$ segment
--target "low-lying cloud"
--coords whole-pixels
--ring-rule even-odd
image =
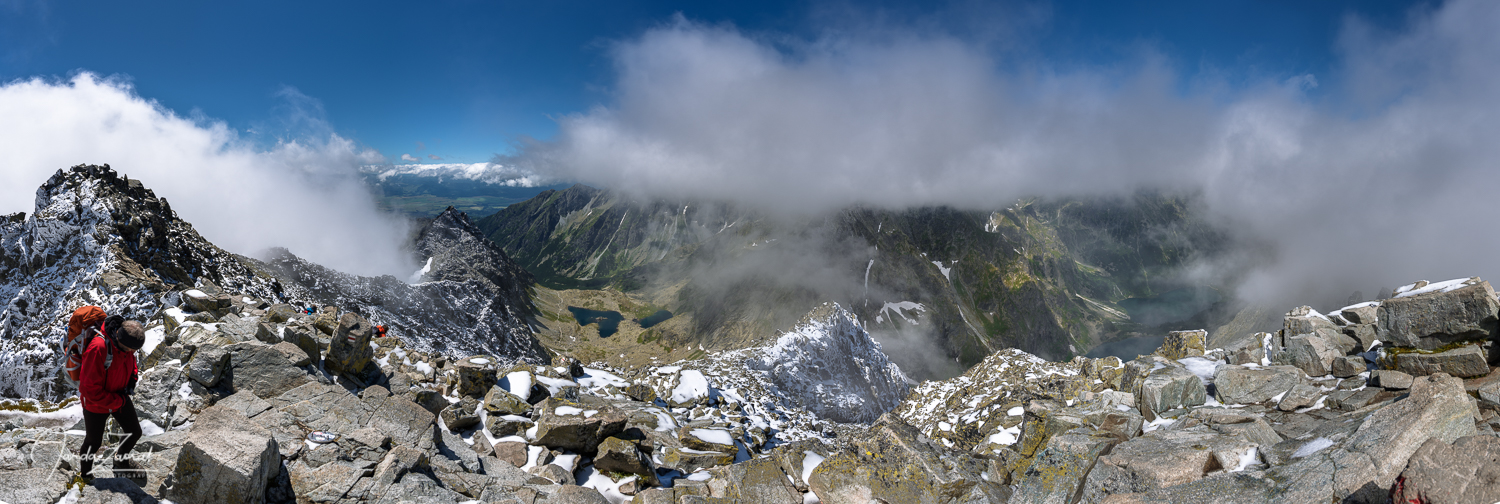
[[[490,162],[482,163],[451,163],[380,165],[367,165],[360,168],[362,173],[374,175],[383,181],[392,176],[405,175],[442,180],[458,179],[475,181],[497,186],[528,188],[556,183],[555,180],[541,177],[534,173],[514,166]]]
[[[33,212],[36,189],[57,170],[84,163],[109,164],[118,172],[143,182],[210,241],[232,252],[251,255],[276,245],[331,268],[362,275],[394,274],[403,279],[417,266],[402,248],[407,233],[405,222],[378,212],[370,192],[357,177],[358,166],[385,161],[379,154],[332,133],[316,137],[283,139],[268,148],[259,148],[222,123],[188,119],[136,94],[127,82],[81,72],[67,81],[35,78],[0,84],[0,151],[7,156],[0,174],[0,213]],[[299,124],[320,118],[296,117]]]
[[[1480,0],[1457,0],[1414,12],[1399,31],[1385,33],[1350,18],[1337,45],[1340,61],[1327,75],[1265,73],[1246,82],[1218,82],[1210,73],[1184,75],[1169,57],[1146,49],[1113,63],[1047,62],[945,34],[883,30],[871,37],[846,33],[793,43],[678,19],[613,47],[617,75],[610,104],[562,118],[557,138],[527,145],[510,162],[544,174],[652,196],[724,199],[781,211],[815,213],[855,203],[895,208],[930,204],[995,210],[1022,196],[1087,195],[1160,188],[1199,192],[1222,223],[1245,237],[1274,243],[1275,261],[1250,275],[1240,293],[1276,306],[1343,299],[1358,288],[1372,298],[1377,288],[1470,275],[1495,275],[1500,236],[1491,231],[1499,185],[1500,71],[1500,4]]]

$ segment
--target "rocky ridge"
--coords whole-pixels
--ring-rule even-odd
[[[266,262],[229,253],[204,239],[161,198],[141,183],[104,166],[82,165],[58,171],[38,189],[35,212],[0,217],[0,365],[0,396],[59,400],[69,392],[60,379],[59,343],[71,310],[92,303],[110,312],[137,319],[160,318],[161,310],[198,300],[184,298],[186,292],[211,293],[203,308],[217,316],[243,308],[247,298],[304,306],[329,305],[349,307],[377,323],[395,327],[416,347],[458,355],[482,353],[513,361],[544,363],[550,358],[532,334],[529,322],[528,276],[482,237],[461,213],[445,214],[426,228],[416,249],[434,251],[429,280],[413,286],[393,277],[359,278],[304,261],[283,250],[273,251]],[[153,345],[165,335],[160,328],[147,334]]]
[[[107,166],[82,165],[54,173],[37,191],[35,212],[29,215],[21,213],[0,217],[0,326],[0,396],[60,399],[58,345],[72,309],[87,304],[99,305],[109,312],[139,318],[153,315],[163,307],[162,299],[204,280],[259,298],[281,299],[283,287],[275,279],[256,274],[237,257],[202,239],[190,224],[178,218],[164,197],[159,198],[139,181],[118,174]]]
[[[281,248],[265,256],[262,270],[279,281],[290,295],[325,305],[353,307],[369,319],[406,335],[413,348],[444,353],[455,358],[482,353],[506,360],[545,364],[551,359],[534,336],[529,318],[533,316],[529,295],[531,277],[477,230],[463,213],[450,207],[421,230],[413,247],[425,264],[408,282],[391,276],[363,277],[342,273],[302,259]]]

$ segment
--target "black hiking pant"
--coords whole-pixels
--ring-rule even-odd
[[[124,396],[124,402],[114,413],[96,413],[90,412],[85,409],[83,413],[86,430],[85,437],[81,448],[80,461],[81,474],[86,477],[91,477],[94,459],[94,454],[101,448],[107,420],[111,416],[115,417],[116,424],[128,435],[116,451],[116,458],[129,453],[142,435],[142,430],[132,401],[129,396]]]

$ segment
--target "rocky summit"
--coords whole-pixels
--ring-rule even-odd
[[[1286,311],[1279,328],[1216,347],[1204,330],[1173,330],[1150,356],[1050,361],[1017,349],[1000,349],[953,379],[912,382],[853,310],[832,302],[819,305],[761,345],[624,369],[573,357],[565,345],[544,349],[531,332],[530,278],[458,211],[444,212],[415,238],[425,268],[411,279],[352,277],[280,252],[265,262],[225,253],[200,238],[150,191],[104,167],[83,166],[60,172],[38,192],[38,212],[5,218],[0,290],[8,301],[1,333],[9,387],[0,408],[0,501],[8,503],[106,502],[443,503],[1188,503],[1209,502],[1488,503],[1500,500],[1495,465],[1500,457],[1500,369],[1492,356],[1500,322],[1500,300],[1489,283],[1477,278],[1406,284],[1387,297],[1322,313],[1306,305]],[[134,401],[146,433],[134,454],[136,467],[99,467],[92,481],[75,478],[83,427],[78,399],[50,384],[59,364],[52,345],[71,308],[84,302],[139,318],[149,327]]]

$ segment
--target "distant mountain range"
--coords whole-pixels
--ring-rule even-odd
[[[1107,341],[1175,326],[1214,327],[1229,301],[1211,287],[1185,284],[1177,273],[1182,266],[1226,252],[1232,245],[1227,234],[1199,219],[1193,199],[1152,193],[1114,199],[1023,201],[995,211],[968,211],[936,206],[898,211],[856,207],[818,218],[779,218],[721,202],[640,200],[577,184],[564,190],[549,190],[477,221],[477,226],[546,287],[554,289],[615,289],[647,299],[670,299],[665,308],[692,321],[690,333],[674,335],[675,345],[727,350],[765,343],[821,302],[835,301],[847,306],[882,342],[904,370],[918,378],[952,375],[1002,348],[1017,348],[1053,359],[1068,359]]]
[[[363,179],[373,190],[382,209],[419,219],[431,219],[450,206],[464,212],[479,216],[492,214],[507,205],[526,200],[543,190],[567,188],[566,184],[550,185],[537,178],[494,163],[480,163],[464,164],[443,164],[369,165],[359,168]]]

